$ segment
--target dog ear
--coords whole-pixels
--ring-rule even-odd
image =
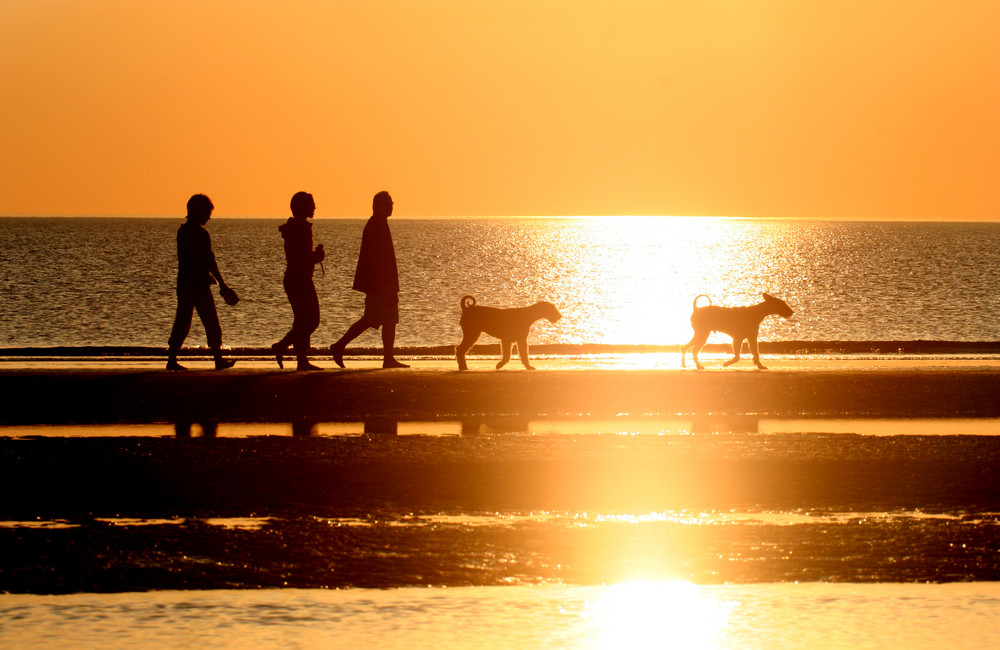
[[[774,299],[774,297],[769,294],[765,292],[761,295],[767,300],[770,299]]]

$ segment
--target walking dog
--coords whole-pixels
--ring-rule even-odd
[[[706,295],[699,295],[694,299],[691,321],[694,332],[692,339],[681,347],[681,365],[685,366],[685,352],[690,349],[697,369],[704,369],[698,360],[698,353],[705,344],[711,332],[718,331],[730,335],[733,339],[732,347],[734,356],[722,364],[727,367],[739,361],[743,341],[748,340],[753,359],[757,369],[766,370],[759,357],[757,336],[760,324],[765,317],[774,314],[789,319],[794,312],[785,302],[764,292],[763,302],[750,306],[729,308],[711,305],[711,299]],[[697,302],[700,297],[708,298],[708,306],[698,307]]]
[[[527,307],[504,309],[477,305],[476,297],[466,294],[460,301],[462,312],[460,323],[463,333],[463,339],[455,348],[459,370],[467,370],[466,353],[477,341],[483,332],[501,340],[502,360],[495,366],[498,370],[509,362],[511,354],[511,346],[516,342],[520,360],[526,369],[533,370],[529,362],[527,337],[532,324],[542,318],[554,323],[562,317],[552,303],[541,301]]]

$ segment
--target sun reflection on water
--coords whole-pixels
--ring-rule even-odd
[[[608,586],[594,601],[589,603],[585,614],[596,627],[595,634],[596,647],[629,649],[674,647],[687,648],[718,648],[729,624],[730,613],[738,603],[716,599],[694,584],[684,581],[653,582],[649,581],[635,581]]]
[[[535,269],[552,296],[558,296],[564,317],[559,324],[560,341],[570,343],[648,344],[661,345],[682,343],[691,338],[690,317],[692,301],[699,294],[708,294],[716,304],[735,306],[758,303],[764,290],[787,297],[787,287],[798,272],[795,260],[774,252],[787,232],[771,225],[765,234],[751,221],[720,218],[665,217],[616,217],[573,220],[572,224],[554,220],[532,245],[536,250],[545,252],[543,268]],[[789,329],[774,323],[762,325],[763,338]],[[725,342],[725,337],[714,336],[712,342]],[[543,325],[539,330],[543,337],[547,328]]]

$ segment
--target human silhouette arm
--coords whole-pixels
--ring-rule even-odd
[[[226,292],[229,288],[223,278],[218,266],[214,253],[210,251],[209,254],[209,271],[212,277],[214,277],[218,283],[220,288],[220,293]]]

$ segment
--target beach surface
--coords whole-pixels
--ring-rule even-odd
[[[212,372],[210,362],[192,361],[187,372],[163,372],[161,362],[60,363],[7,364],[0,367],[0,392],[4,397],[0,425],[92,423],[214,422],[333,422],[383,418],[426,420],[500,416],[545,417],[587,416],[746,415],[896,417],[999,417],[1000,411],[1000,364],[997,360],[823,361],[772,361],[768,372],[742,368],[704,370],[659,369],[655,356],[642,367],[630,358],[602,367],[603,359],[538,361],[539,370],[491,370],[493,360],[470,361],[475,370],[459,373],[448,359],[412,361],[412,369],[384,371],[373,360],[353,361],[348,369],[301,373],[279,369],[261,360],[241,361],[237,368]]]
[[[468,373],[450,369],[454,359],[414,359],[412,369],[382,371],[374,359],[349,359],[349,369],[306,373],[278,370],[264,360],[242,360],[236,369],[214,372],[208,359],[192,359],[186,372],[164,372],[159,361],[6,365],[0,368],[0,394],[5,395],[0,434],[0,503],[0,590],[25,593],[276,587],[375,587],[613,583],[637,574],[698,582],[940,582],[1000,579],[1000,431],[990,432],[1000,416],[1000,370],[991,359],[767,360],[773,370],[724,369],[716,358],[705,371],[656,368],[663,361],[645,357],[641,369],[625,369],[631,361],[538,360],[539,371],[492,370],[493,359],[476,359]],[[810,424],[823,418],[880,423],[902,417],[905,436],[820,432]],[[935,418],[954,423],[948,436],[905,430],[909,418]],[[694,423],[681,434],[643,429],[645,423],[670,418]],[[760,422],[785,418],[794,424],[779,433],[764,433]],[[529,429],[529,422],[576,424],[567,430]],[[350,435],[329,434],[345,422],[364,423]],[[143,434],[151,423],[160,423],[159,434]],[[263,426],[265,435],[241,433]]]

